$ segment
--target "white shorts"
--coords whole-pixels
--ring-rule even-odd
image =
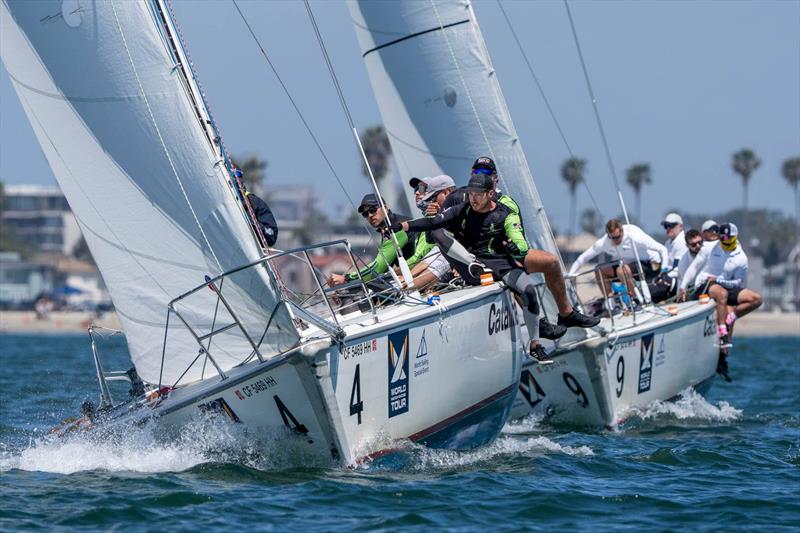
[[[428,265],[428,270],[434,274],[439,280],[452,269],[445,256],[440,251],[438,247],[434,247],[421,261]]]

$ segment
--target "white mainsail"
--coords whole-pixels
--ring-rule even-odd
[[[471,4],[463,0],[406,0],[401,2],[350,0],[349,7],[370,78],[398,166],[406,182],[411,176],[447,174],[463,185],[468,180],[472,162],[479,156],[491,156],[497,164],[502,190],[516,199],[521,209],[528,239],[538,248],[557,253],[552,234],[522,148],[510,116]]]
[[[5,66],[50,165],[75,215],[106,283],[126,333],[131,356],[141,377],[149,382],[173,383],[198,354],[198,343],[173,316],[166,340],[166,359],[160,368],[168,301],[203,282],[205,274],[212,276],[257,259],[261,255],[246,217],[231,188],[219,149],[208,135],[196,105],[197,88],[183,77],[177,64],[182,57],[167,38],[165,6],[157,0],[134,0],[99,2],[84,0],[21,1],[2,0],[0,8],[0,51]],[[288,313],[263,269],[249,269],[225,281],[224,293],[232,300],[238,318],[266,355],[294,345],[299,340]],[[232,322],[231,317],[218,308],[214,292],[204,290],[180,305],[181,314],[203,334]],[[251,353],[251,347],[236,327],[203,343],[223,370],[239,363]],[[182,381],[201,379],[205,365],[202,356]]]

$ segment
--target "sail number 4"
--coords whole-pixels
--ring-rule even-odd
[[[359,426],[362,422],[363,401],[361,399],[360,374],[360,364],[357,364],[355,370],[349,405],[350,416],[357,415],[357,423]]]

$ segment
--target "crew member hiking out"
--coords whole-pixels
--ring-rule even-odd
[[[396,266],[398,262],[397,248],[389,232],[389,226],[386,222],[384,212],[376,195],[371,193],[364,196],[359,207],[358,211],[382,237],[382,239],[378,253],[375,259],[357,272],[352,272],[345,274],[331,274],[328,279],[328,284],[332,287],[356,280],[360,277],[365,281],[369,281],[387,272],[391,266]],[[404,231],[396,231],[395,236],[404,257],[410,257],[414,252],[416,237],[415,233],[410,234]],[[391,223],[409,220],[407,216],[394,213],[387,208],[389,218]]]
[[[490,271],[496,279],[500,279],[522,299],[526,325],[531,339],[529,354],[539,362],[551,362],[550,358],[539,342],[539,306],[535,286],[521,266],[528,247],[519,217],[504,205],[495,202],[494,182],[489,175],[477,174],[472,176],[466,189],[469,198],[468,202],[444,210],[434,217],[394,223],[393,230],[424,231],[445,228],[453,232],[454,237]],[[464,263],[454,261],[453,265],[465,281],[471,285],[481,285],[480,273]]]
[[[720,342],[720,352],[717,371],[729,382],[727,357],[735,321],[761,306],[762,298],[759,293],[747,288],[748,259],[738,240],[738,227],[732,223],[721,224],[719,231],[720,239],[717,244],[709,249],[703,247],[689,267],[681,283],[678,295],[678,301],[684,301],[687,296],[687,288],[692,280],[696,287],[708,287],[708,295],[716,302],[718,331]]]
[[[276,243],[278,236],[278,227],[274,216],[271,210],[265,201],[256,195],[246,189],[242,180],[242,186],[245,196],[251,207],[256,220],[253,223],[257,233],[262,233],[268,247],[272,247]],[[236,178],[240,178],[244,175],[241,170],[234,167],[233,171]]]
[[[552,295],[558,310],[558,318],[557,325],[551,324],[542,318],[540,322],[540,333],[542,337],[553,340],[562,337],[566,332],[566,328],[573,327],[589,328],[597,325],[601,319],[581,314],[573,307],[568,297],[560,261],[554,254],[527,246],[527,251],[523,255],[522,265],[528,274],[539,273],[544,275],[546,286]],[[495,195],[495,202],[504,206],[520,218],[520,225],[524,232],[524,227],[518,204],[510,195],[505,194],[498,188],[499,180],[496,165],[491,158],[483,156],[477,158],[472,166],[471,177],[480,176],[487,176],[491,178]],[[456,190],[448,196],[441,208],[445,209],[467,202],[467,187]],[[448,253],[441,243],[437,243],[446,254]]]
[[[413,255],[407,259],[413,278],[414,286],[420,290],[437,281],[448,282],[453,276],[451,267],[447,257],[443,254],[435,243],[445,241],[446,237],[440,234],[446,230],[438,229],[431,232],[421,232],[416,240],[415,250]],[[450,176],[441,175],[433,177],[413,178],[408,182],[415,191],[416,206],[421,210],[423,215],[435,216],[445,200],[456,188],[454,180]],[[470,258],[471,263],[475,258]]]
[[[612,296],[611,281],[615,276],[622,280],[627,289],[629,296],[636,306],[641,305],[636,295],[632,271],[638,271],[635,264],[638,257],[646,282],[653,280],[660,272],[668,269],[668,253],[666,247],[652,238],[636,225],[630,224],[622,224],[618,219],[610,219],[606,224],[606,234],[595,242],[591,247],[579,255],[572,265],[569,271],[569,276],[575,276],[583,265],[602,253],[606,253],[615,261],[622,259],[623,265],[612,264],[595,270],[598,284],[608,298]]]

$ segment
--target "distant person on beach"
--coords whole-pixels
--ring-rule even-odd
[[[611,264],[595,270],[598,284],[606,296],[611,296],[611,280],[615,277],[622,280],[634,305],[640,304],[636,296],[633,275],[639,271],[636,265],[637,255],[646,282],[650,282],[658,276],[662,270],[666,270],[669,263],[669,255],[666,247],[654,239],[637,226],[632,224],[624,224],[616,219],[610,219],[606,225],[606,234],[595,242],[591,247],[578,256],[569,271],[568,276],[575,276],[583,265],[602,253],[606,253],[615,261],[622,259],[623,265]]]
[[[738,228],[733,222],[720,225],[718,244],[708,250],[702,249],[688,269],[679,289],[678,301],[684,301],[686,297],[686,290],[690,281],[694,278],[696,287],[708,286],[708,295],[716,301],[718,333],[721,345],[719,371],[727,380],[727,365],[726,359],[735,321],[761,306],[762,298],[760,294],[746,287],[748,270],[748,259],[738,240]]]

